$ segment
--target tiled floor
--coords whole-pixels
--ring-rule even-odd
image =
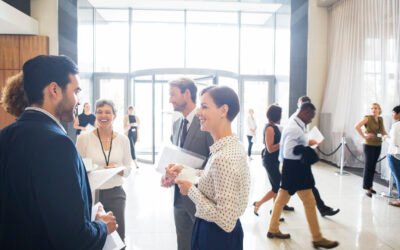
[[[334,174],[338,169],[319,162],[313,169],[315,178],[322,197],[329,206],[341,208],[341,212],[334,217],[326,218],[319,217],[320,226],[325,237],[340,241],[340,246],[336,249],[360,249],[364,250],[371,249],[400,249],[400,209],[388,205],[388,199],[376,195],[372,199],[365,196],[361,187],[362,179],[356,175],[340,176]],[[140,164],[141,168],[130,176],[125,183],[125,188],[128,200],[126,210],[127,240],[127,249],[142,250],[176,250],[176,240],[172,206],[173,190],[159,187],[160,175],[156,173],[152,165]],[[270,187],[265,171],[257,156],[250,164],[252,179],[251,191],[248,208],[241,219],[245,234],[244,245],[244,250],[279,249],[312,249],[310,235],[301,203],[296,194],[288,204],[296,208],[295,212],[286,212],[284,216],[286,220],[281,226],[281,231],[291,233],[293,239],[287,240],[270,240],[265,236],[270,216],[268,211],[272,208],[272,202],[268,202],[260,209],[260,217],[253,216],[251,203],[262,196]],[[379,192],[386,191],[386,187],[375,184],[375,189]]]

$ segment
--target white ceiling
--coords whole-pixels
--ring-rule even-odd
[[[255,12],[266,12],[273,13],[277,11],[283,4],[272,3],[248,2],[217,1],[183,1],[161,0],[160,1],[148,0],[88,0],[93,7],[98,8],[123,8],[146,9],[182,10],[191,10],[214,11],[232,11]]]

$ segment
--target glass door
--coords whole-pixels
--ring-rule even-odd
[[[257,126],[256,135],[253,139],[253,145],[252,149],[253,153],[258,153],[264,148],[263,141],[263,137],[264,127],[267,121],[266,116],[266,112],[269,105],[275,102],[273,82],[267,80],[261,79],[243,79],[241,82],[243,87],[242,88],[243,93],[242,112],[242,118],[243,124],[242,129],[243,141],[247,148],[248,142],[247,136],[248,132],[248,128],[247,121],[249,115],[249,111],[251,108],[254,112],[254,116]]]
[[[107,75],[103,76],[94,76],[94,85],[93,89],[94,103],[100,99],[108,99],[113,101],[115,105],[117,111],[116,116],[114,123],[114,130],[120,133],[124,134],[123,123],[123,118],[126,113],[127,109],[127,98],[126,94],[127,84],[127,76],[118,76]],[[95,108],[93,104],[93,112]]]

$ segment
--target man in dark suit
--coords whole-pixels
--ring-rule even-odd
[[[177,146],[192,152],[208,157],[209,155],[209,148],[213,143],[213,139],[209,133],[200,130],[200,122],[196,114],[196,104],[197,88],[193,80],[186,78],[181,78],[169,82],[170,88],[170,102],[173,106],[175,111],[179,111],[183,116],[173,123],[173,133],[171,137],[172,143]],[[186,196],[181,195],[177,186],[175,184],[174,199],[174,214],[177,237],[178,250],[190,250],[191,248],[192,229],[195,221],[195,204]]]
[[[95,221],[91,222],[91,205],[92,201],[91,192],[83,163],[73,143],[66,134],[60,122],[72,122],[74,117],[73,112],[78,102],[77,94],[80,90],[77,66],[69,58],[62,56],[38,56],[26,62],[23,67],[23,90],[14,97],[20,101],[26,98],[29,105],[15,122],[2,130],[0,136],[0,249],[102,249],[107,235],[117,228],[116,220],[111,212],[102,215],[97,213]]]

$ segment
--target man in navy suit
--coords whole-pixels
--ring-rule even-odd
[[[91,222],[91,207],[92,201],[91,192],[83,163],[72,141],[70,140],[60,122],[71,122],[74,118],[73,112],[78,102],[77,94],[80,90],[77,66],[69,58],[62,56],[37,56],[23,64],[23,89],[15,97],[18,102],[26,98],[29,105],[15,122],[1,131],[0,138],[0,248],[5,249],[102,249],[108,234],[114,231],[117,227],[116,220],[112,213],[102,214],[98,211],[95,221]]]

